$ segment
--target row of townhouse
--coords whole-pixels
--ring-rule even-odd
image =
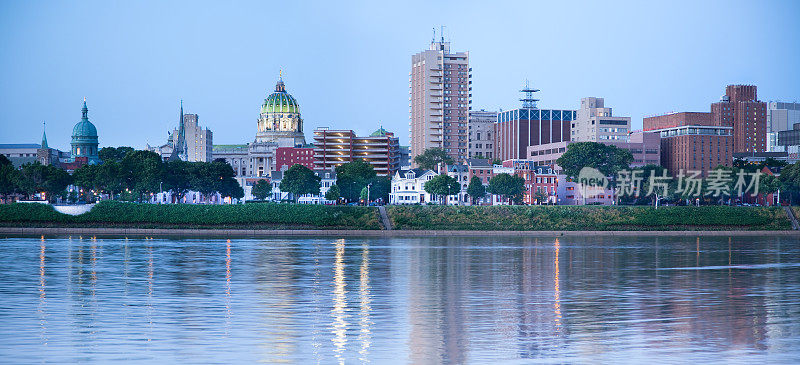
[[[491,165],[488,160],[474,159],[468,159],[465,164],[443,166],[440,171],[455,179],[460,184],[460,190],[447,197],[446,202],[450,205],[494,205],[505,204],[499,196],[488,194],[483,198],[473,202],[467,191],[470,182],[473,177],[477,177],[484,186],[488,187],[491,178],[502,173],[519,176],[524,179],[524,185],[523,204],[557,204],[561,200],[563,204],[573,203],[578,200],[572,192],[574,188],[569,190],[563,189],[564,198],[558,199],[559,181],[566,185],[566,178],[555,174],[550,166],[535,166],[531,160],[505,160],[502,165]],[[390,198],[389,204],[426,204],[439,202],[438,198],[426,192],[424,188],[425,183],[439,174],[435,171],[416,168],[399,171],[392,176]]]

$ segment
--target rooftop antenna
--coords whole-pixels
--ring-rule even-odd
[[[432,40],[431,42],[432,44],[435,43],[435,27],[432,28],[433,32]]]
[[[533,97],[533,93],[540,91],[539,89],[531,88],[529,85],[529,81],[526,79],[525,87],[519,91],[524,93],[525,97],[521,99],[523,108],[533,109],[537,109],[536,103],[540,100]]]
[[[446,42],[444,40],[444,31],[445,25],[444,27],[442,24],[440,33],[441,39],[441,43],[442,43]]]

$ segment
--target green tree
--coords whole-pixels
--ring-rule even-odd
[[[456,179],[445,174],[439,174],[424,184],[424,190],[430,194],[440,198],[454,194],[460,193],[460,185]],[[439,203],[444,204],[443,198]]]
[[[800,164],[796,163],[787,166],[782,170],[780,175],[779,180],[782,186],[781,191],[789,195],[789,201],[791,206],[795,197],[800,191]]]
[[[423,169],[434,170],[440,162],[445,165],[453,164],[453,159],[441,148],[427,148],[422,154],[415,156],[413,160],[419,167]]]
[[[11,161],[4,155],[0,154],[0,197],[3,197],[3,202],[7,201],[10,195],[17,193],[18,189],[18,184],[20,177],[20,172],[16,169]]]
[[[146,194],[157,192],[164,179],[164,164],[159,155],[153,152],[149,151],[136,150],[125,155],[120,164],[120,174],[124,176],[126,188],[132,190],[137,201],[141,202]]]
[[[303,165],[295,164],[286,171],[280,184],[280,190],[283,192],[287,192],[293,195],[295,202],[298,200],[301,195],[308,194],[319,194],[320,190],[320,184],[321,178],[315,175],[313,171]]]
[[[269,180],[261,179],[256,182],[253,186],[252,191],[252,195],[257,199],[262,201],[269,197],[272,192],[272,184]]]
[[[104,147],[99,150],[98,153],[100,160],[104,163],[111,161],[121,162],[127,154],[131,153],[135,151],[132,147],[127,147],[123,146],[121,147]]]
[[[93,190],[99,194],[103,191],[104,186],[102,176],[102,165],[83,165],[74,171],[72,176],[73,178],[73,184],[83,189],[84,191],[84,199],[91,202],[94,198],[93,194],[89,194],[89,190]]]
[[[186,193],[194,188],[193,184],[197,182],[198,167],[198,163],[193,163],[180,160],[166,162],[165,165],[162,188],[171,191],[174,198],[179,202],[182,200]]]
[[[350,202],[359,200],[361,191],[372,179],[376,177],[376,173],[370,164],[360,159],[349,162],[336,167],[336,184],[339,187],[341,196],[346,200]]]
[[[31,164],[26,164],[22,166],[18,182],[21,189],[29,198],[31,194],[40,193],[45,193],[46,199],[52,202],[55,198],[63,193],[68,185],[72,183],[72,177],[65,171],[51,165],[41,165],[38,161]]]
[[[341,196],[340,190],[338,186],[339,185],[333,184],[328,190],[325,195],[325,199],[333,201],[338,201],[338,200]]]
[[[123,173],[121,163],[113,160],[109,160],[100,165],[100,170],[97,177],[100,181],[100,185],[103,191],[109,194],[112,200],[116,198],[116,193],[123,191],[126,185],[126,177]]]
[[[222,197],[228,197],[234,199],[242,199],[244,196],[244,191],[242,187],[236,179],[232,178],[225,178],[222,185],[222,188],[219,192]]]
[[[524,193],[524,179],[518,176],[505,173],[496,175],[490,179],[487,191],[492,194],[499,195],[505,200],[512,202],[520,202]]]
[[[539,205],[548,203],[547,202],[549,197],[547,193],[541,190],[537,190],[534,195],[536,200]]]
[[[567,151],[555,162],[564,170],[566,175],[572,178],[577,178],[581,170],[585,167],[591,167],[597,169],[604,175],[608,177],[614,177],[618,171],[629,168],[630,163],[634,160],[630,151],[613,146],[595,142],[575,142],[568,145]]]
[[[767,204],[765,205],[770,205],[770,203],[766,202],[766,195],[773,194],[779,191],[781,187],[781,182],[776,176],[772,175],[765,175],[760,177],[758,190],[759,194],[762,198]]]
[[[473,176],[470,180],[467,190],[467,194],[472,198],[472,204],[475,204],[475,201],[485,196],[486,194],[486,189],[481,180],[477,176]]]
[[[502,160],[498,159],[494,159],[492,162],[493,165],[502,165]]]

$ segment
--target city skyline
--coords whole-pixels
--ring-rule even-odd
[[[721,7],[722,3],[653,5],[633,3],[595,4],[505,4],[490,8],[474,2],[457,7],[440,4],[429,5],[431,13],[414,13],[414,5],[365,4],[345,12],[333,5],[249,4],[237,8],[193,9],[182,4],[2,3],[0,42],[6,50],[0,57],[6,80],[0,87],[0,106],[4,111],[0,143],[35,143],[41,139],[42,121],[46,121],[50,145],[65,150],[83,98],[87,97],[91,120],[97,127],[101,146],[129,145],[138,148],[161,144],[174,126],[180,99],[184,100],[186,113],[198,113],[200,124],[214,131],[216,144],[248,142],[254,134],[259,107],[272,90],[282,68],[287,90],[297,98],[306,124],[306,138],[316,127],[349,128],[365,136],[382,125],[409,145],[408,75],[411,56],[428,47],[435,27],[438,39],[443,24],[445,37],[456,51],[469,51],[473,77],[473,110],[507,110],[519,107],[519,91],[527,79],[540,90],[540,108],[576,110],[582,97],[603,97],[619,116],[631,116],[633,129],[641,129],[643,117],[673,111],[709,112],[709,105],[719,100],[727,84],[752,84],[758,86],[760,100],[798,101],[799,70],[792,67],[800,62],[800,33],[792,17],[800,3],[771,1],[764,5],[744,3],[736,7]]]

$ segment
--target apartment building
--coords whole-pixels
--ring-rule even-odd
[[[471,100],[471,70],[469,66],[469,52],[451,52],[450,42],[446,42],[442,36],[441,41],[432,41],[428,50],[423,51],[412,56],[411,63],[409,99],[410,109],[411,159],[430,148],[437,147],[442,148],[456,161],[462,161],[468,158],[468,118]]]
[[[468,152],[469,158],[480,158],[493,159],[494,146],[495,142],[494,125],[497,120],[497,112],[491,111],[487,111],[483,110],[469,112],[468,129],[468,141],[469,139]]]

